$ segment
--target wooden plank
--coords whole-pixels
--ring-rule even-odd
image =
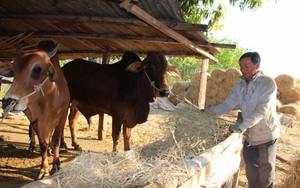
[[[168,27],[161,22],[150,15],[146,12],[135,5],[130,3],[130,0],[124,0],[120,5],[121,7],[125,9],[152,26],[162,32],[174,39],[183,44],[194,51],[200,54],[209,59],[215,63],[219,61],[212,55],[206,52],[200,48],[195,44],[189,40],[172,29]]]
[[[241,159],[242,141],[242,135],[235,133],[230,135],[227,139],[198,156],[193,159],[188,163],[186,165],[191,175],[190,179],[184,183],[179,187],[220,187],[228,180],[233,177],[238,172],[240,164]]]
[[[204,109],[205,107],[206,90],[207,82],[207,73],[209,61],[208,59],[203,59],[202,64],[200,79],[199,93],[198,98],[198,106],[200,109]]]
[[[72,21],[76,22],[81,21],[86,21],[102,23],[121,24],[132,24],[145,27],[149,26],[150,25],[138,19],[126,18],[116,18],[108,17],[90,16],[68,15],[58,15],[36,14],[6,14],[4,15],[0,15],[0,18],[19,19],[38,19],[38,20],[42,19],[46,20],[63,21]],[[171,21],[161,21],[166,25],[167,25],[171,28],[182,31],[198,31],[207,32],[208,30],[208,25],[204,24],[199,24],[183,23]]]

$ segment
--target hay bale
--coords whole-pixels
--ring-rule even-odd
[[[178,95],[183,93],[187,91],[188,91],[189,87],[190,89],[191,84],[190,82],[184,81],[179,81],[177,82],[173,85],[171,90],[173,94]]]
[[[191,86],[199,87],[200,85],[201,76],[201,72],[199,72],[201,71],[197,72],[192,76],[191,81]]]
[[[286,89],[282,90],[280,94],[281,94],[280,99],[281,97],[281,102],[284,104],[294,103],[300,101],[300,92],[293,88],[288,88],[290,89]]]
[[[205,108],[215,106],[219,104],[220,104],[218,98],[216,97],[208,97],[210,98],[206,98],[205,104]]]
[[[294,103],[292,104],[290,104],[284,105],[278,109],[278,113],[279,112],[286,114],[289,114],[295,116],[298,122],[300,119],[300,106],[298,104]]]
[[[232,83],[225,82],[223,83],[220,85],[219,84],[218,94],[218,98],[220,98],[223,102],[230,94],[233,86]]]
[[[225,82],[229,85],[233,86],[237,82],[240,80],[240,76],[242,75],[241,71],[235,68],[230,68],[226,70],[225,73],[226,74],[226,78]]]
[[[191,83],[186,81],[179,81],[177,82],[173,85],[171,90],[173,94],[177,95],[175,96],[170,96],[169,99],[172,104],[176,105],[181,102],[181,101],[185,95],[185,92],[191,87]]]
[[[278,99],[277,98],[276,105],[276,111],[279,111],[279,107],[280,109],[283,105],[282,102]]]
[[[217,96],[218,92],[218,85],[214,80],[210,79],[208,80],[207,81],[206,94],[206,98],[213,97]]]
[[[223,82],[224,78],[225,80],[226,75],[224,70],[220,69],[216,69],[212,71],[211,76],[211,80],[215,81],[214,82],[219,84],[219,83]]]
[[[194,105],[198,105],[199,89],[199,87],[195,86],[192,85],[186,93],[185,91],[185,98],[192,102]]]
[[[275,79],[275,81],[277,85],[279,91],[281,91],[292,88],[293,87],[297,84],[296,83],[295,79],[291,76],[286,74],[282,74],[278,76]]]

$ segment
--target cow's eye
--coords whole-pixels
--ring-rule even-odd
[[[42,68],[38,65],[37,65],[32,69],[31,76],[32,78],[36,80],[40,77],[41,72]]]

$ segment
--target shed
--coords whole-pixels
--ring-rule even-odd
[[[103,63],[108,63],[111,55],[120,55],[127,51],[132,51],[141,54],[151,51],[158,51],[167,56],[177,56],[188,57],[190,56],[206,60],[203,61],[202,71],[206,73],[209,60],[214,63],[218,61],[213,55],[222,50],[219,48],[235,48],[235,45],[221,44],[212,43],[205,35],[208,29],[208,25],[186,23],[183,17],[178,0],[60,0],[25,0],[21,1],[17,0],[2,0],[0,8],[0,63],[13,60],[19,50],[26,50],[34,48],[41,41],[50,39],[60,44],[59,51],[59,59],[69,59],[91,57],[103,57]],[[206,74],[203,74],[200,90],[199,101],[199,108],[203,107],[205,99],[206,78]]]

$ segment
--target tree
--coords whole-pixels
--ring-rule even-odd
[[[209,65],[208,73],[210,73],[217,68],[225,70],[232,67],[239,68],[238,59],[239,61],[240,56],[250,49],[248,49],[240,47],[235,48],[237,49],[222,49],[222,52],[220,53],[215,54],[215,56],[219,61],[219,62],[215,64],[211,63]],[[181,76],[180,80],[186,81],[190,81],[192,76],[196,73],[196,72],[201,71],[202,64],[202,60],[201,59],[197,59],[193,57],[180,58],[176,57],[173,57],[168,59],[169,63],[177,68],[181,74]],[[237,42],[231,39],[225,38],[218,40],[220,39],[214,39],[212,36],[211,39],[214,42],[219,43],[234,44],[238,46]],[[177,81],[179,81],[175,78],[169,77],[168,81],[171,85]]]
[[[192,23],[199,24],[206,20],[208,20],[208,25],[210,29],[220,29],[219,21],[224,17],[226,13],[226,9],[225,6],[218,1],[216,0],[179,0],[180,5],[181,7],[182,13],[186,21],[188,21]],[[246,9],[253,10],[258,8],[262,6],[262,0],[228,0],[230,5],[233,6],[238,6],[242,11]],[[214,2],[218,2],[217,6]]]
[[[231,68],[239,68],[238,60],[245,52],[250,50],[250,49],[239,47],[235,48],[237,49],[222,49],[222,52],[220,53],[215,54],[215,56],[219,61],[218,63],[214,64],[210,64],[208,71],[209,72],[211,73],[213,70],[218,68],[226,70],[226,69]],[[213,37],[211,38],[214,42],[219,43],[234,44],[238,47],[238,43],[232,39],[224,38],[220,40],[218,39],[214,39]]]

